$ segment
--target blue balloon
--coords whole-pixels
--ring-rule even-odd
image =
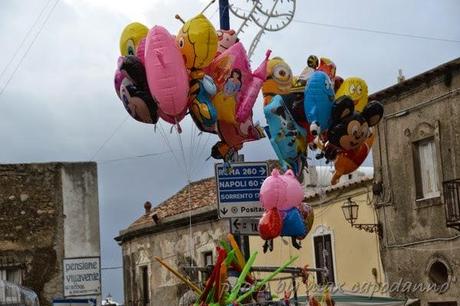
[[[307,133],[305,129],[296,123],[296,122],[284,103],[282,95],[275,95],[269,104],[264,107],[264,113],[268,126],[265,127],[265,131],[278,158],[281,166],[283,170],[292,169],[297,177],[302,176],[302,170],[306,163],[307,151],[307,143],[306,139]]]
[[[283,227],[281,232],[281,236],[302,237],[306,236],[307,230],[303,218],[298,208],[295,207],[285,211],[285,215],[283,221]]]
[[[321,71],[314,71],[308,80],[304,92],[304,102],[305,114],[310,125],[310,130],[315,136],[320,134],[323,131],[329,129],[332,123],[331,114],[334,101],[334,94],[333,85],[327,74]]]

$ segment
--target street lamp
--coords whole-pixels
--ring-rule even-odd
[[[377,232],[380,238],[382,237],[382,229],[380,225],[381,224],[356,224],[355,221],[357,220],[358,216],[359,205],[355,202],[350,199],[352,198],[348,198],[346,202],[343,203],[342,207],[341,207],[345,218],[350,224],[353,227],[372,233]]]

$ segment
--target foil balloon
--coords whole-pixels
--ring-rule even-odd
[[[119,44],[120,46],[120,51],[121,55],[125,56],[130,55],[136,55],[136,51],[139,44],[147,35],[149,30],[146,26],[142,24],[137,22],[133,22],[126,26],[123,31],[121,35]]]
[[[277,237],[281,234],[282,226],[283,228],[283,223],[279,213],[278,209],[272,208],[265,211],[259,221],[258,226],[258,231],[261,238],[265,240],[269,240],[273,239]]]
[[[372,133],[357,149],[347,151],[343,151],[339,153],[334,161],[334,165],[335,171],[331,180],[331,184],[334,185],[338,183],[341,176],[351,173],[359,168],[359,167],[364,161],[368,155],[370,151],[376,134]]]
[[[333,86],[330,79],[327,74],[321,71],[315,71],[308,80],[304,92],[305,99],[304,97],[305,112],[307,119],[310,124],[310,132],[315,136],[319,135],[323,131],[327,130],[331,124],[331,113],[334,100],[334,95]]]
[[[142,39],[136,49],[136,55],[142,63],[144,66],[145,64],[145,50],[146,38]]]
[[[274,57],[268,61],[267,68],[267,76],[265,81],[262,86],[262,91],[264,98],[264,105],[269,104],[275,95],[288,94],[291,88],[293,78],[291,69],[287,63],[283,59],[279,57]]]
[[[270,103],[264,107],[264,112],[267,123],[265,130],[272,146],[277,156],[283,170],[292,169],[297,177],[302,177],[302,171],[306,163],[307,153],[307,133],[306,129],[297,124],[285,104],[281,95],[276,95]]]
[[[216,32],[218,39],[218,45],[217,49],[216,56],[218,56],[224,52],[232,46],[239,41],[239,40],[236,33],[234,29],[227,30],[223,30],[221,29],[216,31]]]
[[[368,102],[368,88],[366,83],[363,79],[356,77],[351,77],[345,79],[339,88],[336,93],[336,99],[343,96],[347,95],[353,100],[354,104],[354,110],[357,112],[362,112],[364,108]]]
[[[334,80],[336,76],[336,66],[334,62],[328,58],[324,57],[322,57],[318,58],[318,57],[314,55],[310,55],[307,60],[307,66],[317,71],[321,71],[327,74],[331,81],[334,82]]]
[[[222,121],[217,121],[217,134],[221,140],[213,146],[211,156],[216,159],[222,159],[228,162],[232,155],[241,149],[244,143],[261,139],[265,136],[263,128],[258,125],[253,123],[252,119],[248,119],[246,122],[233,124]]]
[[[176,47],[174,38],[166,29],[160,26],[155,26],[150,30],[146,39],[145,52],[145,64],[149,88],[157,99],[159,107],[162,113],[173,119],[175,123],[179,122],[184,116],[186,112],[188,104],[188,76],[181,53]]]
[[[176,37],[176,43],[183,56],[186,68],[191,69],[193,68],[198,69],[208,66],[214,58],[217,50],[217,42],[218,40],[215,28],[212,24],[203,14],[200,14],[195,17],[187,21],[181,28]]]
[[[271,50],[268,50],[265,55],[265,59],[259,66],[252,74],[252,79],[248,86],[247,90],[243,92],[240,97],[240,101],[236,115],[237,122],[243,122],[247,120],[252,114],[252,109],[254,105],[258,95],[267,76],[267,67],[268,59],[271,53]]]
[[[288,170],[284,175],[281,175],[278,169],[274,169],[269,177],[266,178],[263,183],[260,190],[260,201],[265,209],[277,208],[281,210],[287,210],[300,204],[304,197],[303,188],[297,180],[292,170]]]
[[[305,237],[307,233],[307,230],[304,223],[304,220],[298,208],[294,207],[284,212],[283,224],[280,236],[301,237]]]
[[[146,75],[144,67],[137,57],[131,55],[124,57],[120,57],[118,61],[118,67],[115,73],[115,88],[119,97],[123,103],[126,110],[135,120],[146,123],[155,124],[158,120],[158,109],[157,102],[153,96],[151,96],[147,83]]]
[[[328,132],[328,140],[330,144],[344,151],[350,151],[358,149],[365,140],[369,138],[370,132],[369,128],[377,124],[383,116],[383,105],[377,101],[373,101],[368,103],[361,113],[356,112],[354,109],[354,102],[349,96],[342,96],[334,103],[334,107],[332,112],[333,124],[331,128]]]
[[[303,239],[304,239],[307,234],[312,230],[314,221],[314,211],[310,204],[303,202],[298,207],[303,219],[306,228],[306,232],[305,236],[301,236],[298,238]]]
[[[204,75],[194,79],[191,82],[189,97],[191,99],[190,110],[190,114],[193,119],[195,123],[201,131],[210,132],[212,133],[215,132],[216,126],[215,126],[217,119],[217,111],[213,104],[212,105],[211,96],[215,95],[217,89],[211,77],[207,75]]]

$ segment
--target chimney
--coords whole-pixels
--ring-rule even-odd
[[[145,213],[146,216],[150,215],[151,211],[152,205],[149,201],[146,201],[144,205]]]
[[[402,72],[402,69],[399,69],[398,72],[397,82],[399,83],[403,83],[401,82],[405,81],[405,77]]]

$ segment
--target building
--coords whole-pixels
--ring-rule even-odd
[[[217,210],[216,178],[212,177],[192,183],[153,209],[149,201],[144,205],[145,211],[143,215],[124,230],[114,239],[122,246],[124,281],[125,305],[177,305],[180,298],[188,290],[177,278],[155,261],[155,255],[164,259],[173,267],[185,274],[183,267],[191,264],[202,267],[213,263],[216,257],[215,248],[230,231],[229,219],[218,219]],[[257,235],[246,239],[248,245],[245,254],[257,250],[259,254],[256,265],[276,266],[282,264],[289,255],[301,254],[298,264],[323,266],[323,262],[315,262],[315,247],[313,241],[314,237],[318,243],[331,238],[333,243],[333,251],[330,255],[334,262],[330,267],[333,275],[328,281],[337,282],[341,281],[351,284],[358,281],[383,282],[384,278],[378,252],[378,239],[375,235],[352,228],[343,217],[341,205],[350,196],[361,205],[359,221],[373,222],[373,209],[368,200],[372,187],[372,170],[358,171],[349,177],[345,176],[340,184],[334,187],[321,187],[330,199],[334,199],[333,205],[323,204],[324,200],[317,192],[319,188],[313,180],[329,184],[331,176],[329,167],[324,167],[317,172],[313,166],[306,180],[306,190],[309,202],[316,203],[315,211],[318,215],[314,231],[304,242],[304,247],[298,251],[283,244],[280,239],[276,239],[274,253],[262,254],[262,241]],[[188,275],[197,283],[204,281],[204,277],[200,275]],[[356,257],[351,261],[346,259],[350,254]]]
[[[38,294],[41,306],[51,305],[53,299],[82,295],[96,297],[100,296],[100,250],[97,171],[95,163],[46,163],[41,164],[0,164],[0,278],[29,288]],[[90,272],[92,281],[82,282],[77,280],[82,271]],[[91,269],[80,270],[77,268],[92,266],[97,265]]]
[[[373,147],[373,156],[375,171],[375,183],[373,187],[378,218],[383,227],[383,238],[381,242],[381,254],[385,273],[390,286],[390,295],[398,297],[420,298],[420,305],[445,306],[458,305],[460,294],[460,232],[460,206],[459,202],[460,150],[460,59],[456,59],[373,94],[370,98],[379,100],[384,104],[385,114],[376,130],[377,140]],[[428,290],[419,286],[438,285]]]
[[[217,209],[216,182],[214,177],[190,183],[177,193],[153,209],[148,201],[144,206],[146,213],[119,234],[115,239],[122,246],[125,306],[154,305],[178,305],[181,297],[188,289],[173,275],[162,267],[154,258],[156,256],[160,257],[173,267],[183,272],[182,266],[198,265],[203,266],[214,263],[212,259],[216,258],[215,249],[221,239],[225,237],[230,231],[228,219],[217,220]],[[199,275],[189,275],[193,281],[199,282]]]
[[[257,257],[255,264],[259,266],[278,266],[285,262],[292,256],[300,256],[295,265],[301,267],[305,265],[312,267],[328,267],[328,274],[318,272],[311,274],[309,285],[310,294],[321,289],[322,285],[326,284],[349,293],[364,295],[386,295],[376,291],[379,285],[386,281],[380,258],[378,230],[372,233],[354,227],[345,219],[342,209],[343,203],[350,199],[359,204],[359,213],[356,223],[372,224],[376,222],[372,193],[372,168],[361,168],[349,176],[342,177],[339,184],[330,187],[330,180],[332,176],[330,167],[309,167],[309,172],[306,176],[307,183],[305,200],[313,207],[315,217],[313,226],[306,237],[301,243],[303,247],[298,250],[291,246],[291,240],[284,238],[275,238],[273,251]],[[271,283],[271,287],[278,296],[283,296],[284,291],[292,287],[291,283],[277,283]],[[258,250],[262,249],[263,241],[258,237],[254,236],[250,238],[250,249]],[[299,295],[304,295],[306,288],[302,285],[299,289]]]

